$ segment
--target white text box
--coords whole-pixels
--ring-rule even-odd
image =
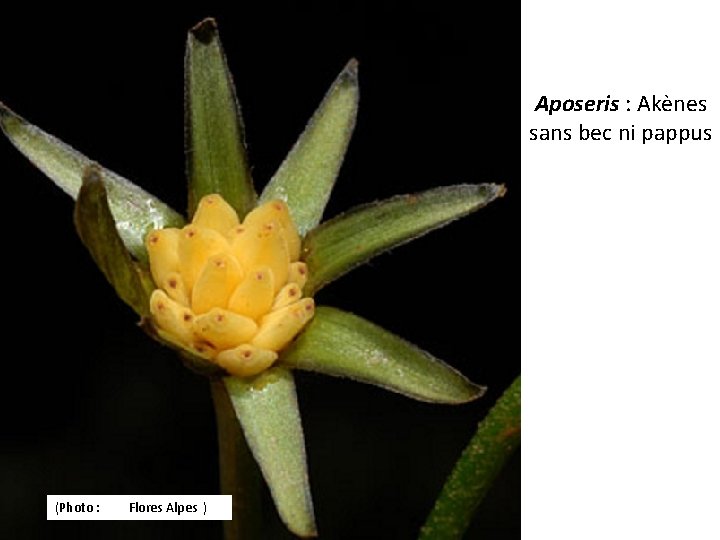
[[[47,520],[232,520],[232,496],[228,495],[47,495]]]

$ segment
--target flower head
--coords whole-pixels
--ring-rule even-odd
[[[186,138],[190,224],[176,211],[126,179],[101,167],[54,137],[33,126],[0,103],[0,126],[16,147],[75,200],[75,222],[80,238],[120,297],[147,323],[153,337],[183,350],[191,366],[213,377],[215,402],[234,411],[249,446],[266,479],[280,515],[291,530],[302,537],[316,534],[299,412],[292,370],[307,370],[378,385],[416,399],[439,403],[463,403],[481,396],[484,390],[438,359],[393,334],[353,314],[320,305],[317,310],[310,295],[370,258],[477,210],[504,194],[504,186],[491,184],[449,186],[363,205],[321,224],[321,219],[354,128],[359,96],[356,60],[351,60],[336,79],[294,147],[258,197],[253,184],[244,144],[244,126],[214,20],[206,19],[189,32],[186,59]]]
[[[302,290],[307,278],[307,265],[300,260],[300,238],[285,203],[280,200],[272,200],[250,211],[241,224],[234,209],[217,193],[201,198],[191,224],[181,228],[168,228],[151,231],[146,242],[152,276],[157,287],[150,296],[150,310],[157,332],[163,339],[204,358],[215,362],[231,374],[243,377],[256,375],[271,366],[278,357],[278,353],[298,334],[314,314],[314,300],[302,297]]]

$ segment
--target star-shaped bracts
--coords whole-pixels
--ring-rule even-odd
[[[338,277],[377,255],[479,209],[504,194],[504,186],[491,184],[449,186],[363,205],[321,224],[322,214],[339,171],[355,122],[359,95],[356,61],[351,60],[338,76],[298,140],[258,198],[254,189],[244,143],[244,126],[214,21],[209,19],[190,30],[186,58],[186,147],[190,225],[179,213],[129,181],[101,167],[0,104],[0,125],[11,142],[75,201],[75,224],[81,239],[122,300],[138,313],[146,330],[157,340],[179,351],[186,364],[214,378],[214,388],[224,388],[222,399],[230,403],[250,448],[268,484],[281,518],[299,537],[316,535],[303,438],[292,370],[303,369],[370,383],[420,400],[441,403],[462,403],[479,397],[484,390],[441,361],[391,333],[355,315],[332,308],[314,306],[311,296]]]

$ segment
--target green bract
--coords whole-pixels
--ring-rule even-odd
[[[355,124],[359,96],[356,60],[351,60],[338,76],[295,145],[259,198],[254,191],[244,144],[244,126],[214,21],[208,18],[190,31],[186,57],[186,131],[189,210],[191,214],[202,196],[218,192],[242,217],[259,201],[284,199],[303,238],[302,256],[309,268],[309,294],[374,256],[479,209],[504,193],[504,187],[491,184],[444,187],[361,206],[318,226],[340,168]],[[333,308],[319,307],[315,318],[295,341],[281,353],[277,366],[248,381],[226,376],[223,380],[228,400],[218,395],[218,378],[213,384],[217,403],[231,404],[250,448],[271,491],[281,518],[297,536],[315,536],[316,532],[292,368],[305,369],[371,383],[420,400],[441,403],[461,403],[480,397],[484,390],[441,361],[396,336],[356,316]],[[119,296],[143,318],[148,317],[148,293],[154,288],[148,272],[144,239],[151,229],[183,226],[184,218],[153,196],[118,175],[103,168],[0,104],[0,126],[12,143],[65,192],[76,199],[75,222],[80,237]],[[217,374],[218,368],[184,350],[185,357],[195,367]],[[237,483],[223,480],[223,490]]]

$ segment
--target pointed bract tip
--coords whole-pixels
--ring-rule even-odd
[[[21,125],[26,124],[26,121],[21,117],[16,114],[13,110],[8,107],[2,102],[0,102],[0,128],[4,133],[13,126]]]
[[[486,183],[481,184],[476,184],[477,188],[481,194],[485,196],[487,200],[486,204],[500,198],[504,197],[507,192],[506,184]]]
[[[488,387],[486,386],[479,385],[475,385],[476,389],[476,390],[472,398],[467,401],[472,401],[481,397],[484,396],[487,391]]]
[[[82,177],[82,181],[83,185],[91,184],[96,183],[102,183],[102,171],[101,167],[97,164],[93,163],[86,166],[83,170]]]
[[[217,22],[214,18],[210,17],[203,20],[191,28],[190,32],[193,37],[202,43],[207,44],[211,42],[217,36],[218,30]]]
[[[358,75],[358,67],[359,63],[357,59],[353,57],[348,61],[343,70],[342,75],[346,78],[353,79],[351,80],[356,80]]]
[[[422,400],[434,403],[450,405],[463,405],[474,401],[484,396],[487,391],[487,387],[471,382],[473,381],[466,380],[466,386],[452,397],[446,397],[443,399],[434,399]]]
[[[300,538],[317,538],[318,534],[317,530],[313,524],[312,528],[308,530],[300,530],[293,528],[289,526],[288,527],[291,531],[294,534]]]

